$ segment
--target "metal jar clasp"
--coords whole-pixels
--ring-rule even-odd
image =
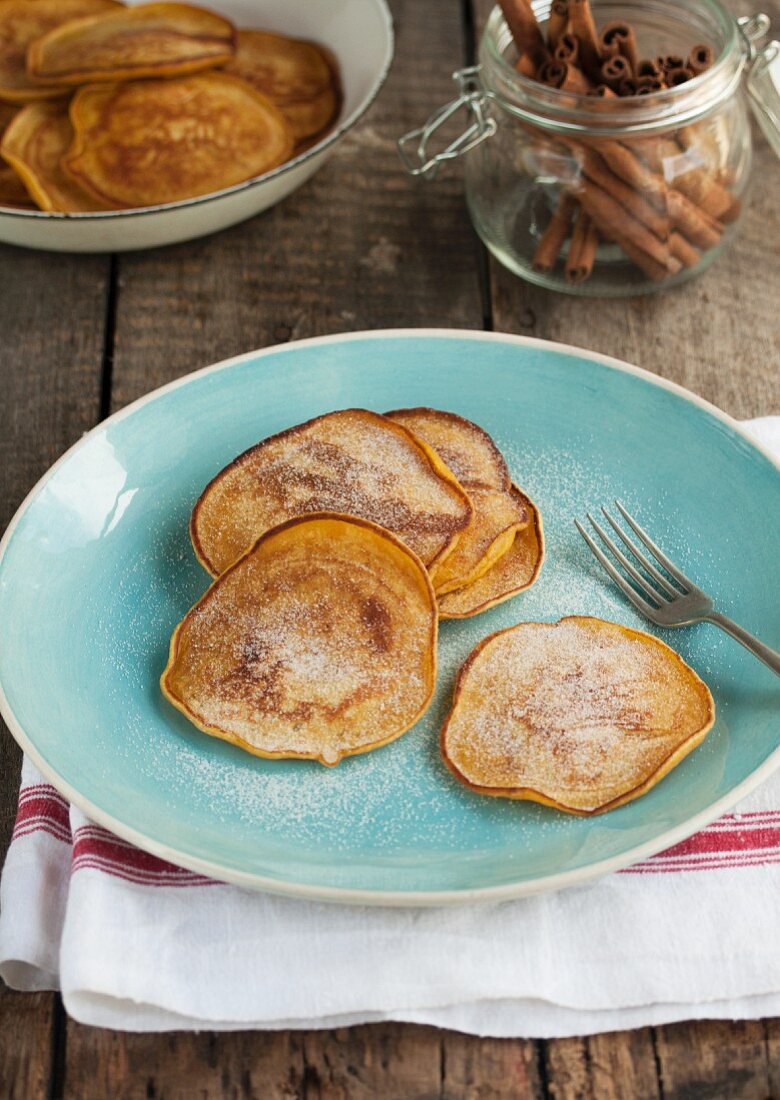
[[[413,176],[422,176],[428,179],[434,178],[441,163],[454,159],[466,153],[494,134],[497,128],[496,121],[485,113],[485,106],[492,95],[484,89],[479,76],[479,67],[471,67],[454,72],[453,77],[459,88],[459,96],[435,111],[422,127],[411,130],[398,139],[397,145],[400,158],[407,172]],[[429,143],[436,132],[462,108],[466,110],[469,125],[440,152],[431,153]]]

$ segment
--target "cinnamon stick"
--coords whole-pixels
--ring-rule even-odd
[[[579,146],[578,155],[583,173],[591,181],[597,185],[619,204],[641,224],[662,241],[667,237],[670,230],[669,218],[654,208],[640,193],[611,171],[602,158],[595,150]]]
[[[568,250],[565,267],[565,278],[568,283],[578,284],[587,280],[592,272],[598,243],[598,232],[589,214],[581,207],[574,228],[570,245]]]
[[[722,230],[718,222],[706,214],[679,191],[669,188],[667,200],[667,206],[672,225],[679,230],[695,245],[705,250],[715,247],[719,242]]]
[[[665,73],[665,81],[668,87],[677,87],[687,82],[692,79],[693,75],[687,67],[680,67],[667,69]]]
[[[607,84],[601,84],[592,88],[587,94],[592,97],[605,99],[616,98],[616,94]]]
[[[590,0],[569,0],[569,31],[578,38],[580,45],[580,59],[587,76],[593,81],[599,81],[599,71],[601,63],[598,34],[590,5]]]
[[[621,82],[632,77],[632,72],[628,61],[621,54],[617,54],[600,64],[598,82],[607,84],[618,92]]]
[[[642,94],[653,94],[664,89],[666,85],[665,81],[661,78],[655,77],[646,76],[638,78],[636,82],[636,87],[637,93],[642,92]]]
[[[687,63],[688,68],[696,75],[698,75],[710,68],[714,62],[714,54],[712,48],[704,43],[693,47],[688,56]]]
[[[657,59],[644,59],[639,62],[637,68],[637,78],[649,77],[659,79],[663,78],[663,68]]]
[[[653,279],[663,278],[680,270],[682,265],[678,259],[672,255],[667,247],[657,236],[628,213],[617,200],[592,181],[583,178],[576,187],[576,196],[602,235],[616,243]]]
[[[684,58],[676,55],[666,55],[656,59],[665,73],[672,69],[681,68],[685,66],[686,62]]]
[[[634,77],[627,77],[620,81],[618,88],[618,95],[622,97],[631,96],[635,95],[638,90],[638,83]]]
[[[560,90],[580,94],[587,94],[591,86],[590,83],[580,69],[571,64],[554,60],[546,63],[539,69],[538,74],[539,78],[543,83]]]
[[[520,56],[528,54],[537,68],[549,60],[550,55],[529,0],[499,0],[501,9]]]
[[[579,41],[573,34],[566,32],[559,37],[557,45],[554,52],[554,59],[558,61],[577,65],[579,57]]]
[[[568,192],[562,192],[559,197],[550,221],[541,237],[532,261],[532,266],[535,271],[542,273],[548,273],[552,270],[564,242],[570,231],[577,203]]]
[[[677,231],[673,231],[670,235],[668,244],[670,251],[682,264],[685,267],[691,268],[696,266],[701,258],[700,252],[690,244],[690,242]]]
[[[537,72],[537,67],[533,60],[528,54],[524,53],[518,59],[515,65],[516,71],[525,76],[531,79],[536,78]]]
[[[608,57],[613,53],[613,45],[617,45],[617,52],[629,62],[632,75],[636,76],[639,62],[635,32],[630,24],[624,21],[614,20],[604,25],[601,30],[600,40],[601,50],[608,52]]]
[[[568,21],[568,0],[553,0],[547,25],[547,40],[550,51],[554,51],[566,29]]]
[[[666,212],[668,187],[665,180],[654,172],[635,156],[627,146],[617,141],[600,141],[594,146],[610,170],[632,188],[643,195],[660,213]]]

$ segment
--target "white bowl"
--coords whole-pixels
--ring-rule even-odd
[[[37,249],[73,252],[107,252],[145,249],[203,236],[245,220],[285,198],[318,170],[336,146],[370,106],[383,84],[393,58],[394,42],[392,20],[385,0],[200,0],[205,5],[233,20],[238,26],[262,28],[316,41],[328,47],[338,59],[344,98],[337,127],[312,148],[273,171],[227,189],[180,202],[123,211],[69,214],[17,210],[0,206],[0,241]]]

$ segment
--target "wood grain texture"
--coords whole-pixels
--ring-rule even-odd
[[[481,327],[482,316],[476,258],[478,246],[466,219],[460,176],[454,171],[433,188],[408,178],[400,168],[395,143],[399,134],[423,121],[433,108],[454,94],[450,73],[464,63],[460,6],[450,0],[426,0],[424,19],[416,0],[397,0],[392,4],[397,34],[396,58],[386,87],[367,115],[317,175],[281,205],[218,236],[158,251],[124,256],[120,260],[113,398],[114,408],[179,374],[253,348],[319,334],[390,326],[437,325]]]
[[[52,1066],[52,1044],[55,997],[49,993],[21,994],[12,992],[0,983],[0,1095],[6,1100],[47,1100]]]
[[[778,1094],[771,1090],[769,1061],[764,1027],[761,1021],[694,1021],[656,1029],[656,1045],[663,1100],[719,1100],[732,1097],[742,1100],[769,1100]]]
[[[539,1066],[539,1045],[529,1040],[481,1038],[453,1032],[442,1032],[441,1037],[442,1056],[441,1073],[441,1100],[542,1100],[546,1095]]]
[[[3,396],[0,441],[0,529],[4,529],[27,492],[57,457],[97,421],[100,404],[101,373],[108,270],[107,259],[59,257],[0,246],[0,376]],[[52,994],[22,995],[0,988],[0,1095],[17,1100],[35,1100],[47,1096],[53,1061],[53,1024],[56,1000]],[[21,752],[4,725],[0,722],[0,863],[4,858],[15,816]],[[24,629],[23,623],[4,623],[5,644],[12,643],[14,631]]]
[[[440,1093],[440,1033],[432,1028],[399,1024],[395,1025],[376,1025],[309,1033],[305,1037],[305,1100],[374,1100],[380,1096],[385,1100],[438,1100]]]
[[[545,1041],[543,1056],[549,1095],[557,1100],[622,1100],[626,1097],[637,1097],[643,1100],[661,1100],[651,1029],[646,1028],[630,1032],[614,1032],[583,1038],[569,1038]]]
[[[229,1035],[210,1033],[129,1034],[82,1026],[70,1020],[68,1030],[67,1061],[62,1100],[185,1100],[216,1097],[227,1100],[303,1100],[303,1067],[302,1036],[289,1032],[236,1032]]]

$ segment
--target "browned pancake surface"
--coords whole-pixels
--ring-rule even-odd
[[[501,453],[487,432],[472,421],[450,412],[423,407],[397,410],[387,413],[388,417],[410,429],[423,439],[436,451],[466,489],[476,488],[509,489],[511,481],[506,463]]]
[[[441,746],[445,761],[458,778],[479,793],[538,801],[577,814],[591,814],[614,808],[646,792],[704,738],[714,721],[714,702],[706,686],[673,650],[650,635],[595,618],[571,617],[554,624],[524,623],[486,638],[471,654],[458,676],[453,707],[442,729]]]
[[[293,146],[292,131],[276,107],[240,80],[217,71],[169,80],[147,80],[122,83],[89,85],[77,91],[70,109],[75,133],[74,144],[62,163],[67,174],[100,202],[119,208],[163,204],[218,191],[273,169],[289,157]]]
[[[528,524],[530,514],[525,502],[520,496],[504,490],[469,488],[468,495],[474,510],[472,521],[459,540],[451,554],[431,572],[437,596],[456,591],[474,582],[488,571],[511,547],[517,533]]]
[[[41,209],[49,211],[80,212],[92,211],[101,208],[100,203],[84,191],[62,171],[61,162],[63,156],[71,146],[73,135],[67,104],[59,101],[30,104],[21,109],[7,129],[0,144],[0,153],[14,167]]]
[[[108,12],[59,26],[31,44],[27,58],[27,72],[37,82],[70,86],[93,82],[182,75],[196,72],[226,63],[235,51],[235,29],[229,21],[211,11],[187,4],[169,3],[150,3]]]
[[[23,104],[42,99],[61,97],[64,91],[58,87],[46,87],[31,78],[27,71],[27,56],[29,48],[33,42],[60,25],[78,18],[103,14],[121,9],[122,5],[112,0],[0,0],[0,100]]]
[[[245,80],[279,105],[311,100],[328,89],[332,82],[331,71],[325,55],[315,44],[258,30],[238,30],[236,53],[228,65],[226,70]]]
[[[417,721],[429,704],[435,685],[437,616],[434,594],[422,563],[397,538],[364,520],[332,515],[301,517],[269,532],[209,589],[174,632],[168,665],[160,681],[164,694],[200,728],[262,756],[310,757],[332,766],[345,756],[367,751],[398,737]]]
[[[445,594],[439,598],[439,611],[442,619],[470,617],[481,613],[493,606],[517,595],[531,586],[539,576],[544,556],[544,544],[542,522],[540,512],[529,498],[518,487],[512,486],[511,494],[528,515],[528,521],[516,534],[508,550],[479,578],[467,586]]]
[[[196,554],[212,575],[219,575],[266,530],[294,516],[317,511],[331,511],[363,517],[397,534],[428,565],[445,558],[470,520],[472,510],[465,493],[434,453],[404,428],[371,411],[355,409],[330,413],[276,435],[245,452],[215,477],[195,505],[190,529]]]

